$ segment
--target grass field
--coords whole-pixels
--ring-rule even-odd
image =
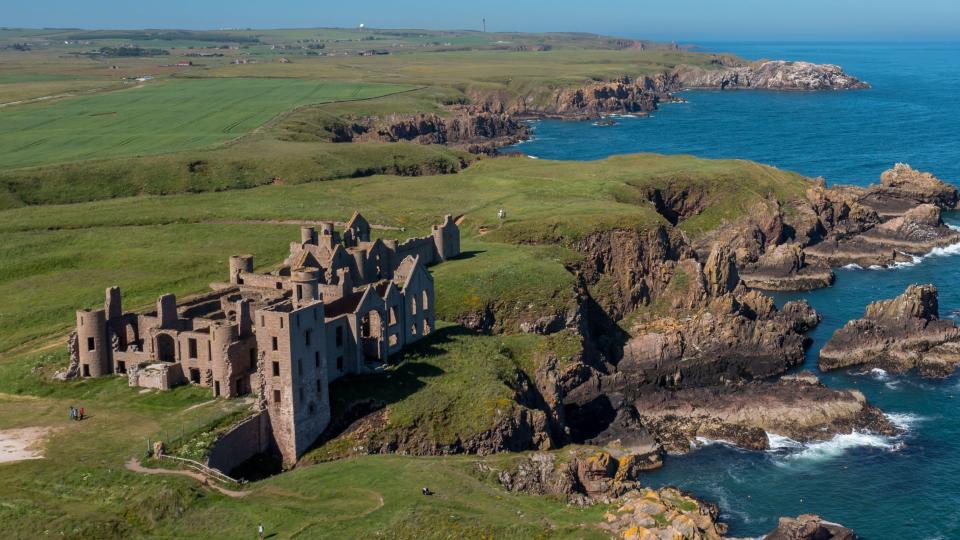
[[[666,222],[642,195],[644,189],[674,182],[701,184],[708,192],[709,208],[680,225],[693,235],[716,227],[722,220],[734,218],[771,193],[784,202],[802,194],[806,185],[798,175],[743,161],[715,161],[682,156],[636,155],[583,163],[507,158],[483,160],[458,174],[415,177],[379,176],[294,185],[274,185],[223,192],[128,198],[69,205],[23,207],[0,212],[0,293],[6,300],[0,307],[0,322],[6,330],[0,338],[0,352],[26,341],[66,330],[76,308],[99,300],[104,287],[117,283],[126,291],[133,306],[148,303],[160,292],[190,293],[202,290],[207,281],[221,279],[230,253],[253,252],[260,264],[277,263],[291,238],[296,237],[294,227],[261,223],[276,219],[345,220],[358,209],[373,223],[407,227],[409,231],[389,236],[422,234],[445,213],[464,214],[463,236],[477,256],[438,268],[439,311],[450,320],[478,305],[497,300],[506,305],[563,305],[569,298],[556,296],[570,287],[571,279],[562,266],[574,255],[558,247],[525,245],[567,242],[606,227],[633,227],[641,229]],[[508,210],[508,220],[499,224],[495,215],[499,207]]]
[[[151,81],[119,91],[78,97],[53,103],[0,111],[0,168],[15,168],[54,162],[83,160],[122,155],[154,154],[214,145],[239,136],[259,126],[285,110],[302,104],[369,98],[407,90],[411,87],[281,79],[239,78],[235,79],[181,79],[166,81]]]

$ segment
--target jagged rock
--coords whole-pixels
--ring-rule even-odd
[[[833,271],[823,264],[808,265],[805,260],[805,254],[803,248],[797,243],[785,243],[765,253],[755,264],[748,266],[740,273],[748,287],[768,290],[810,290],[831,285],[835,278]]]
[[[719,511],[716,505],[703,502],[673,487],[667,487],[657,490],[646,488],[627,492],[619,499],[617,509],[605,514],[606,523],[599,525],[610,533],[613,538],[628,540],[720,540],[727,529],[726,525],[719,521]]]
[[[513,466],[499,471],[496,478],[504,488],[511,492],[541,495],[563,495],[570,503],[583,505],[598,502],[608,502],[637,487],[637,477],[641,472],[660,465],[659,460],[653,467],[649,456],[629,453],[619,449],[610,450],[606,449],[577,448],[563,453],[533,453]]]
[[[810,514],[804,514],[795,518],[781,517],[777,528],[764,536],[764,540],[855,540],[857,537],[853,531],[839,524],[826,521],[819,516]]]
[[[930,173],[918,171],[903,163],[897,163],[894,167],[881,174],[881,184],[872,188],[867,198],[873,205],[884,207],[900,200],[900,211],[903,211],[902,205],[905,203],[910,206],[923,203],[932,204],[943,209],[955,209],[960,201],[960,195],[955,187],[940,180]]]
[[[870,303],[863,318],[850,321],[843,327],[837,330],[821,351],[818,365],[823,371],[858,365],[871,365],[898,372],[916,368],[925,377],[943,377],[952,374],[960,362],[960,329],[953,321],[939,319],[937,289],[932,285],[910,285],[903,294],[894,299]]]
[[[859,89],[870,87],[869,85],[845,73],[839,66],[818,63],[781,61],[764,61],[723,69],[706,69],[688,66],[680,66],[673,72],[682,86],[688,88],[751,89],[786,90],[801,90],[805,91],[818,90]]]
[[[419,114],[411,116],[391,115],[384,118],[369,118],[335,126],[332,135],[334,142],[370,141],[384,141],[389,142],[408,141],[424,144],[442,144],[464,148],[475,153],[492,153],[496,148],[512,144],[529,137],[529,126],[508,115],[460,108],[452,110],[452,116],[441,116],[437,114]]]

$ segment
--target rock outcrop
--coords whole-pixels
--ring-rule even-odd
[[[819,369],[828,370],[863,365],[876,366],[896,373],[916,368],[923,377],[944,377],[953,373],[960,362],[960,330],[954,321],[939,319],[937,288],[932,285],[912,285],[901,295],[894,299],[875,302],[869,305],[863,318],[850,321],[843,327],[837,330],[820,352]]]
[[[799,243],[787,243],[779,246],[763,254],[755,263],[748,265],[741,271],[741,276],[748,287],[767,290],[789,290],[794,291],[815,289],[832,285],[835,276],[830,267],[824,264],[807,264],[804,250]]]
[[[716,505],[703,502],[673,487],[657,489],[645,488],[626,493],[619,500],[616,509],[605,514],[606,523],[600,527],[610,532],[613,538],[628,540],[646,540],[675,539],[700,540],[720,540],[727,531],[727,526],[719,521],[719,510]]]
[[[802,378],[785,378],[777,383],[754,383],[723,387],[693,388],[671,392],[648,393],[632,401],[639,423],[670,453],[685,453],[704,439],[725,441],[746,449],[763,450],[769,448],[768,432],[803,442],[828,439],[839,433],[868,432],[893,435],[897,430],[879,409],[868,404],[863,395],[856,391],[835,390],[824,387],[810,374]]]
[[[831,285],[834,278],[831,268],[854,265],[865,268],[916,262],[931,251],[960,243],[960,232],[946,225],[942,220],[941,211],[956,209],[960,195],[955,187],[939,180],[930,174],[917,171],[904,164],[897,164],[882,175],[881,183],[864,188],[844,185],[829,187],[821,180],[809,188],[804,197],[783,203],[772,200],[757,205],[746,215],[723,225],[698,240],[696,247],[698,252],[718,244],[727,245],[736,252],[741,277],[749,287],[768,290],[807,290]]]
[[[407,141],[423,144],[442,144],[465,149],[474,153],[493,153],[497,148],[515,143],[529,137],[529,126],[507,114],[459,108],[453,109],[450,117],[436,114],[395,115],[379,118],[356,119],[351,122],[336,124],[332,129],[333,142],[374,141],[394,142]]]
[[[817,64],[806,62],[792,62],[779,60],[754,62],[746,65],[717,69],[706,69],[680,65],[673,73],[684,88],[738,89],[795,90],[804,91],[857,89],[869,88],[869,85],[845,73],[839,66],[827,64]]]
[[[512,466],[498,471],[496,475],[497,481],[507,490],[516,493],[563,496],[570,504],[586,505],[598,502],[609,502],[640,486],[636,480],[642,472],[662,466],[660,451],[637,454],[631,453],[620,448],[598,448],[580,447],[571,450],[551,453],[541,452],[534,453],[520,460]],[[480,461],[477,467],[486,468],[486,464]]]
[[[820,516],[809,514],[804,514],[795,518],[781,517],[776,529],[764,536],[764,540],[854,540],[858,537],[853,531],[839,524],[823,520]]]

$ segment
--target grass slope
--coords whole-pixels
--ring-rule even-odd
[[[124,155],[154,154],[208,146],[223,142],[256,128],[287,109],[309,103],[364,99],[407,90],[407,86],[376,85],[338,82],[259,78],[231,79],[177,79],[166,81],[151,81],[119,91],[78,97],[49,104],[0,110],[0,168],[17,168],[54,162],[73,161]]]

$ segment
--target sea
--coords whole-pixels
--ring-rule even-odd
[[[846,525],[866,539],[960,539],[960,377],[928,381],[911,374],[891,374],[877,368],[820,373],[815,365],[820,347],[848,320],[861,317],[868,302],[895,297],[911,283],[933,283],[940,289],[940,316],[960,319],[960,245],[944,248],[889,269],[838,268],[835,286],[810,292],[774,295],[778,303],[805,298],[824,318],[810,336],[813,340],[803,369],[813,370],[829,387],[858,389],[906,432],[893,438],[868,433],[840,434],[827,441],[803,444],[771,433],[769,451],[744,451],[719,441],[704,440],[691,454],[668,457],[663,468],[642,478],[647,485],[676,485],[718,505],[733,537],[756,537],[776,527],[778,517],[812,513]],[[749,159],[835,183],[865,185],[879,181],[880,174],[900,161],[933,173],[944,181],[960,184],[960,43],[794,43],[726,42],[701,44],[704,50],[735,53],[745,58],[799,60],[836,64],[873,86],[868,90],[807,93],[756,91],[683,91],[686,102],[665,104],[648,117],[618,117],[614,126],[596,126],[593,122],[533,121],[533,139],[511,148],[539,159],[594,160],[617,154],[644,152]],[[944,221],[960,228],[960,215],[947,214]]]

